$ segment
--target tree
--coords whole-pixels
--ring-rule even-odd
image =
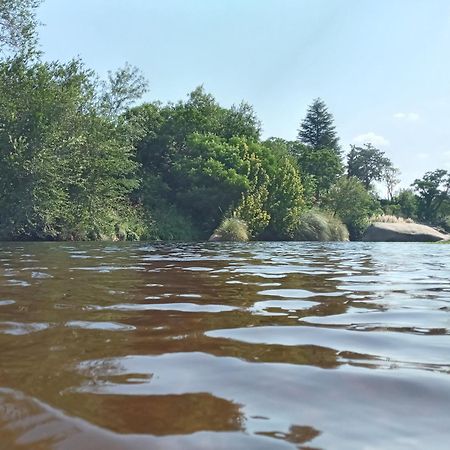
[[[300,172],[296,160],[289,151],[289,144],[281,139],[267,140],[263,145],[266,149],[262,161],[262,165],[268,174],[269,182],[267,187],[268,193],[266,208],[270,215],[270,220],[266,229],[263,234],[264,237],[271,240],[292,238],[295,227],[297,223],[298,217],[305,207],[304,190]]]
[[[257,117],[255,112],[252,106],[245,102],[242,102],[237,106],[233,104],[229,110],[225,109],[224,112],[224,118],[223,131],[221,134],[226,138],[230,138],[234,136],[243,136],[250,139],[259,140],[261,132],[261,123]]]
[[[138,68],[132,66],[127,63],[124,67],[120,68],[114,72],[108,71],[108,81],[103,84],[103,91],[101,95],[101,104],[106,114],[113,116],[117,116],[125,111],[136,100],[141,98],[147,89],[148,83]]]
[[[260,125],[251,107],[243,103],[238,107],[224,108],[217,103],[212,95],[208,94],[200,87],[189,95],[187,101],[164,105],[156,103],[143,105],[126,113],[127,121],[138,123],[143,131],[143,136],[137,144],[137,157],[142,163],[143,188],[137,192],[136,199],[144,204],[152,215],[167,218],[167,214],[160,214],[161,210],[172,210],[171,216],[178,224],[181,217],[186,217],[186,222],[193,225],[195,238],[205,238],[218,226],[224,215],[234,215],[246,221],[250,232],[254,236],[267,232],[273,238],[287,236],[291,219],[303,206],[303,189],[297,165],[282,140],[259,143]]]
[[[394,199],[399,206],[400,211],[399,212],[402,217],[414,219],[417,217],[418,207],[418,200],[416,196],[411,189],[405,189],[401,190],[397,197]]]
[[[431,172],[426,172],[422,179],[416,179],[412,185],[414,189],[418,194],[419,199],[418,212],[420,218],[426,221],[435,222],[437,218],[439,209],[445,200],[449,200],[450,186],[450,173],[443,169],[439,169]]]
[[[309,107],[305,118],[301,124],[298,134],[298,140],[307,146],[315,150],[317,150],[325,148],[333,150],[336,154],[340,155],[339,139],[335,130],[333,115],[329,112],[325,103],[320,98],[316,98]]]
[[[216,187],[213,180],[220,168],[237,170],[242,161],[233,159],[237,151],[234,144],[229,146],[234,138],[241,138],[246,146],[259,141],[260,124],[251,106],[245,103],[225,109],[201,85],[188,95],[187,100],[165,105],[158,103],[145,104],[128,111],[124,116],[127,122],[138,128],[142,135],[136,145],[136,157],[142,164],[143,188],[135,193],[134,198],[147,206],[151,214],[168,218],[167,214],[160,214],[163,210],[172,212],[171,216],[180,224],[180,217],[185,217],[188,224],[193,222],[193,238],[205,237],[216,226],[228,209],[236,206],[236,197],[239,202],[245,190],[234,190],[223,180],[216,179]],[[259,202],[264,197],[261,191],[246,202]],[[255,151],[258,155],[262,150],[258,147]],[[243,157],[248,165],[250,157]],[[244,178],[251,179],[251,174],[246,174]],[[244,148],[244,143],[237,146]],[[229,161],[224,160],[227,154]]]
[[[132,219],[133,211],[127,200],[129,192],[139,186],[135,175],[137,165],[132,158],[131,135],[117,121],[103,115],[97,101],[98,79],[77,60],[65,64],[35,62],[27,63],[20,57],[0,63],[0,168],[0,233],[3,239],[83,239],[115,236],[116,226]]]
[[[396,168],[389,164],[385,169],[383,177],[387,188],[388,200],[392,202],[394,198],[395,188],[399,185],[400,181],[399,174],[400,176],[400,170]]]
[[[218,225],[225,213],[237,204],[243,193],[248,190],[250,181],[247,175],[250,169],[250,155],[246,143],[240,141],[235,138],[228,142],[222,138],[212,135],[203,135],[196,133],[189,136],[185,153],[179,154],[171,169],[172,175],[172,181],[170,185],[175,203],[179,209],[191,218],[206,238]]]
[[[36,30],[38,23],[36,19],[35,10],[43,0],[0,0],[0,53],[4,54],[9,52],[17,54],[26,55],[35,50],[37,39],[36,34]]]
[[[173,158],[185,148],[188,137],[194,133],[211,134],[227,139],[238,136],[257,141],[260,134],[260,123],[255,114],[252,107],[245,103],[227,109],[220,106],[212,95],[206,92],[203,87],[199,86],[189,94],[187,100],[172,104],[163,105],[159,102],[143,104],[126,113],[127,120],[138,123],[142,129],[143,135],[137,146],[137,157],[143,165],[145,170],[161,170],[167,172]]]
[[[340,156],[332,149],[327,148],[313,149],[307,146],[296,143],[294,150],[301,173],[305,177],[310,177],[314,183],[314,203],[318,202],[323,194],[332,186],[343,173],[343,166]]]
[[[392,167],[391,161],[386,157],[384,152],[374,147],[369,142],[362,147],[352,146],[347,158],[347,172],[349,177],[356,177],[363,183],[365,188],[369,189],[373,181],[380,181],[384,179],[388,170]]]
[[[186,150],[178,155],[171,168],[172,179],[168,184],[174,204],[185,216],[189,217],[199,231],[201,237],[207,237],[218,225],[225,214],[229,213],[246,221],[251,235],[257,235],[265,231],[273,238],[287,237],[291,221],[300,211],[303,205],[302,188],[300,177],[295,165],[289,155],[281,155],[263,144],[240,137],[234,137],[228,140],[211,134],[205,135],[194,132],[187,140]]]
[[[376,198],[369,192],[365,188],[361,181],[355,177],[341,177],[325,196],[322,203],[324,207],[341,219],[343,223],[347,225],[352,240],[359,239],[368,225],[368,218],[380,211],[380,205]]]

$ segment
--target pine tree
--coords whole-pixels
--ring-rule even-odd
[[[309,107],[305,118],[301,124],[298,134],[298,140],[309,147],[316,150],[325,148],[334,150],[336,153],[340,154],[340,148],[338,143],[339,139],[335,130],[333,115],[329,112],[325,103],[320,98],[316,98]]]

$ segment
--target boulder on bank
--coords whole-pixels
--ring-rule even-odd
[[[450,236],[442,233],[431,227],[425,225],[413,223],[393,223],[375,222],[367,229],[362,238],[363,241],[370,242],[435,242],[444,240],[448,240]]]

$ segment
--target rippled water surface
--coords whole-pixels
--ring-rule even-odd
[[[310,243],[193,244],[0,243],[0,449],[117,450],[172,449],[449,449],[450,436],[450,247],[431,244]]]

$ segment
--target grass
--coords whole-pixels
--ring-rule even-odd
[[[294,240],[303,241],[349,241],[349,233],[347,227],[342,223],[340,219],[327,212],[314,209],[312,209],[305,212],[299,217],[299,221],[294,233]]]
[[[220,241],[245,242],[249,240],[249,236],[247,224],[242,220],[237,218],[231,217],[233,218],[225,218],[220,225],[214,232],[209,240]]]
[[[377,215],[372,217],[370,220],[371,223],[377,222],[382,223],[416,223],[410,218],[405,218],[392,215],[389,215],[384,214],[380,215]]]

